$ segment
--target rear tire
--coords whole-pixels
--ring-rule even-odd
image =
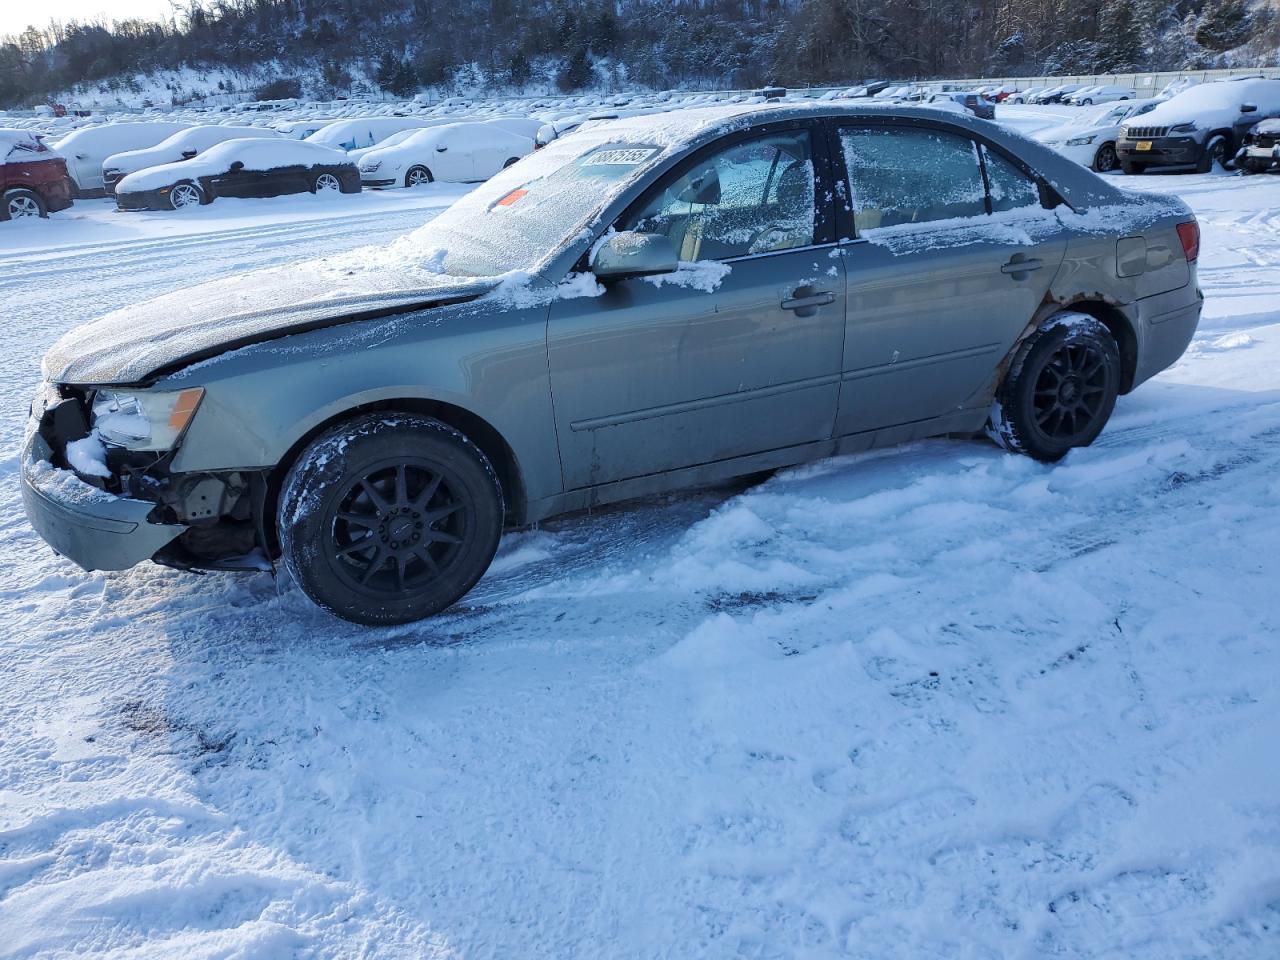
[[[335,175],[331,173],[320,173],[314,180],[312,186],[312,193],[319,195],[330,195],[342,192],[342,185],[340,179]]]
[[[506,160],[503,165],[503,169],[505,169],[516,163],[521,158],[517,157],[511,157]]]
[[[25,188],[18,188],[6,192],[3,197],[3,219],[47,218],[48,214],[46,205],[41,197],[33,191]]]
[[[1071,448],[1090,445],[1104,428],[1114,408],[1119,391],[1121,366],[1118,346],[1105,324],[1085,313],[1066,311],[1054,315],[1020,346],[994,398],[986,427],[987,436],[1006,449],[1050,463],[1061,459]]]
[[[472,588],[489,566],[497,548],[504,520],[502,489],[486,456],[461,433],[434,419],[415,414],[379,413],[362,415],[324,432],[306,449],[286,475],[280,499],[278,522],[284,563],[307,597],[342,619],[369,625],[402,624],[430,616],[452,605]]]

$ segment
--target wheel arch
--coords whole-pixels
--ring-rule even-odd
[[[523,525],[527,513],[528,499],[522,470],[513,448],[496,428],[484,418],[467,409],[445,401],[419,397],[397,397],[377,400],[352,406],[334,413],[313,425],[290,446],[273,469],[269,470],[264,516],[264,522],[272,539],[276,538],[275,525],[280,493],[285,477],[304,451],[316,437],[340,423],[369,412],[414,413],[432,417],[459,431],[478,447],[490,462],[497,474],[502,490],[508,525]]]
[[[1050,317],[1064,311],[1074,311],[1090,315],[1107,327],[1117,345],[1121,360],[1121,379],[1119,392],[1123,395],[1132,390],[1137,367],[1138,345],[1136,333],[1130,320],[1118,306],[1104,299],[1085,295],[1068,301],[1047,303],[1040,309],[1027,329],[1014,345],[1010,353],[1010,359],[1015,354],[1027,337],[1043,326]]]

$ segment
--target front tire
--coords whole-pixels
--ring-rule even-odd
[[[1221,135],[1214,135],[1209,140],[1196,166],[1196,172],[1201,173],[1209,173],[1215,164],[1225,169],[1227,161],[1228,145],[1225,137]]]
[[[1095,155],[1092,167],[1095,172],[1104,173],[1113,171],[1119,166],[1119,162],[1114,143],[1107,142],[1100,146]]]
[[[502,491],[494,470],[485,455],[461,433],[434,419],[415,414],[377,413],[358,417],[322,433],[299,457],[284,481],[277,515],[284,563],[307,597],[342,619],[369,625],[402,624],[430,616],[453,604],[473,587],[491,563],[501,534],[504,514]]]
[[[1120,164],[1122,171],[1125,175],[1140,175],[1146,170],[1146,164],[1126,160],[1122,160]]]
[[[23,188],[8,191],[3,198],[3,205],[4,219],[46,218],[48,214],[47,208],[43,200],[38,194],[31,190]]]
[[[1107,327],[1089,314],[1065,311],[1054,315],[1020,346],[993,401],[986,428],[987,435],[1003,448],[1050,463],[1061,459],[1071,448],[1090,445],[1105,426],[1114,408],[1119,391],[1121,366],[1118,346]]]
[[[205,202],[203,193],[193,181],[180,181],[171,188],[168,199],[171,208],[177,210],[200,205]]]
[[[421,165],[412,167],[406,172],[405,179],[405,184],[406,188],[410,188],[429,184],[433,182],[433,176],[427,168]]]

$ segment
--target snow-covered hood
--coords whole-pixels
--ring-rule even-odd
[[[1049,144],[1061,144],[1068,140],[1092,136],[1096,136],[1117,130],[1119,125],[1114,124],[1102,126],[1087,126],[1067,124],[1036,132],[1031,136],[1040,143]]]
[[[268,269],[205,283],[114,312],[67,332],[46,354],[42,363],[44,378],[61,383],[92,385],[140,383],[158,374],[243,346],[317,328],[399,314],[477,298],[497,286],[501,278],[466,278],[442,276],[416,285],[405,285],[403,275],[375,270],[345,271],[327,260]]]

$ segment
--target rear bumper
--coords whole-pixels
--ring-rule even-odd
[[[74,181],[68,177],[43,184],[38,188],[48,212],[55,212],[72,207],[76,192]]]
[[[1181,358],[1196,332],[1203,307],[1203,295],[1194,280],[1182,289],[1137,300],[1141,336],[1140,347],[1133,385],[1137,385],[1176,363]]]
[[[153,503],[108,494],[80,481],[71,471],[57,469],[50,464],[51,449],[39,433],[33,433],[24,447],[21,468],[21,493],[26,514],[33,528],[54,550],[86,570],[122,570],[148,559],[184,531],[186,526],[152,523],[147,518],[155,507]]]

